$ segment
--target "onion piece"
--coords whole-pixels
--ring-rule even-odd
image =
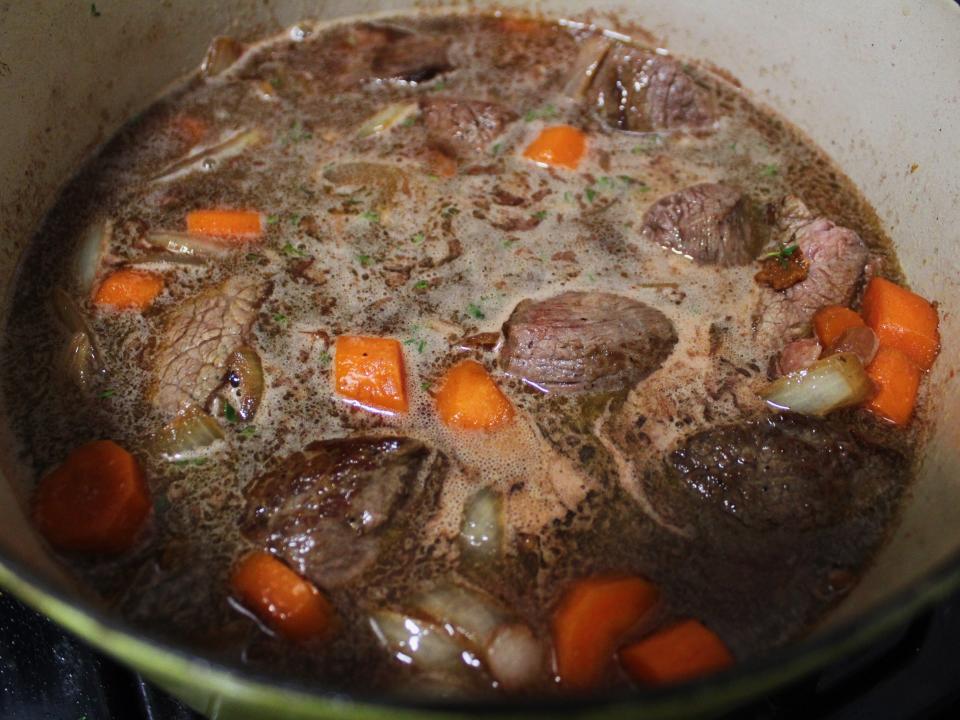
[[[479,593],[454,584],[443,584],[416,599],[414,606],[450,632],[462,635],[477,647],[482,648],[486,647],[492,639],[496,630],[505,620],[505,613],[492,600]]]
[[[198,170],[211,170],[218,162],[237,156],[249,147],[258,143],[263,138],[260,129],[246,130],[241,129],[225,136],[221,135],[220,141],[214,145],[208,145],[195,148],[186,155],[148,179],[152,182],[168,182]]]
[[[252,420],[260,404],[264,389],[264,378],[261,360],[257,352],[249,346],[242,346],[233,353],[228,362],[228,381],[229,389],[225,394],[225,398],[236,411],[240,418],[245,421]]]
[[[392,611],[384,610],[374,613],[370,618],[371,628],[380,642],[394,658],[407,665],[412,665],[424,670],[448,670],[462,662],[463,648],[442,628],[430,622]]]
[[[217,76],[225,71],[239,60],[246,48],[243,43],[229,36],[216,36],[212,41],[201,64],[200,73],[202,77],[209,78]]]
[[[81,331],[73,334],[64,350],[61,361],[61,368],[66,376],[78,387],[82,390],[88,389],[93,377],[99,372],[99,360],[87,333]]]
[[[206,258],[200,256],[162,251],[139,256],[131,259],[127,262],[128,265],[142,267],[142,266],[165,265],[169,264],[198,266],[206,264]]]
[[[152,449],[168,460],[174,461],[183,459],[191,456],[224,438],[224,433],[214,418],[198,408],[191,406],[162,428],[153,439]]]
[[[419,110],[419,104],[415,103],[392,103],[379,111],[365,121],[357,130],[357,135],[362,138],[371,136],[390,129],[415,115]]]
[[[504,525],[502,496],[489,488],[483,488],[470,498],[465,507],[464,518],[460,534],[460,542],[463,552],[468,555],[485,559],[497,558],[503,546]]]
[[[879,349],[879,340],[874,330],[865,326],[856,326],[847,329],[826,351],[828,355],[849,352],[856,354],[865,368],[873,361]]]
[[[499,627],[486,650],[486,659],[489,670],[496,680],[509,692],[533,685],[541,676],[544,665],[544,647],[534,635],[531,629],[522,623],[512,623]]]
[[[807,415],[822,416],[837,409],[858,404],[870,397],[875,389],[860,360],[854,353],[845,352],[823,358],[807,368],[787,375],[773,382],[763,391],[762,396],[767,403],[778,410],[786,410]]]
[[[224,258],[237,249],[238,245],[225,243],[213,237],[202,236],[178,231],[158,231],[147,234],[146,241],[152,246],[163,250],[174,255],[191,256],[202,258]]]
[[[573,68],[563,92],[564,95],[575,100],[581,100],[587,91],[600,64],[607,54],[612,44],[611,40],[600,35],[591,37],[584,41],[574,62]]]
[[[92,289],[100,268],[101,262],[108,250],[113,232],[113,222],[109,219],[98,219],[89,226],[81,239],[74,257],[73,268],[78,287],[84,294],[88,294]]]

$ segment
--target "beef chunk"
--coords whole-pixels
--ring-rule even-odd
[[[744,198],[739,192],[725,185],[714,183],[704,183],[688,187],[657,200],[644,215],[642,235],[649,240],[700,263],[724,266],[748,264],[754,260],[757,250],[750,223],[747,217]]]
[[[203,406],[224,379],[226,360],[241,345],[255,318],[257,308],[268,290],[270,284],[260,279],[240,276],[231,278],[213,288],[209,288],[176,307],[167,315],[153,360],[154,380],[147,393],[148,398],[163,412],[173,414],[192,404]]]
[[[760,296],[755,313],[755,323],[760,334],[776,340],[776,344],[808,334],[812,317],[817,310],[828,305],[850,305],[868,260],[868,251],[862,239],[852,230],[837,225],[824,217],[815,217],[797,198],[787,198],[782,207],[779,225],[782,241],[785,245],[797,243],[809,265],[806,279],[782,291],[760,288]]]
[[[699,432],[685,439],[668,458],[667,463],[677,482],[696,498],[734,517],[747,526],[759,529],[785,528],[803,529],[836,524],[857,509],[863,509],[887,489],[895,486],[906,469],[904,459],[898,453],[869,444],[848,430],[823,420],[792,414],[778,414],[752,422],[718,427]]]
[[[386,43],[378,49],[373,59],[372,69],[377,78],[401,80],[408,82],[425,82],[452,68],[448,55],[448,40],[420,33],[403,33],[398,31],[391,34]]]
[[[642,132],[661,130],[705,128],[714,121],[709,94],[694,82],[676,60],[647,49],[619,43],[606,54],[587,95],[602,120],[611,126],[623,130]]]
[[[625,388],[653,372],[669,356],[678,338],[669,319],[659,311],[643,303],[618,295],[596,292],[567,292],[541,301],[525,300],[519,303],[502,329],[505,339],[500,354],[500,364],[509,373],[547,391],[599,391]]]
[[[281,463],[279,467],[253,481],[246,489],[247,505],[241,528],[244,535],[286,560],[296,570],[324,587],[340,585],[362,574],[376,559],[379,547],[378,532],[396,517],[400,507],[437,490],[438,479],[446,467],[446,459],[419,441],[403,437],[357,437],[313,442]]]
[[[506,125],[516,119],[516,114],[498,104],[477,100],[468,100],[438,97],[430,97],[421,99],[420,105],[431,144],[449,155],[462,158],[485,153],[487,145],[502,132]]]

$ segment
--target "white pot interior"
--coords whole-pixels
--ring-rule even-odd
[[[913,288],[940,303],[943,351],[929,382],[928,442],[919,476],[898,531],[859,586],[832,615],[827,624],[849,617],[916,581],[960,548],[960,381],[954,374],[960,349],[960,315],[951,310],[960,302],[960,171],[960,135],[955,131],[960,114],[960,10],[949,0],[908,3],[891,0],[815,1],[800,3],[778,0],[675,1],[635,0],[626,8],[598,0],[589,4],[597,10],[613,10],[627,33],[631,21],[650,31],[676,54],[709,60],[733,74],[756,99],[774,108],[807,132],[848,174],[874,206],[894,242]],[[197,66],[213,34],[249,37],[281,28],[303,17],[324,18],[409,7],[417,3],[285,0],[197,3],[190,0],[98,2],[99,16],[92,15],[89,3],[0,4],[0,244],[0,283],[8,294],[17,259],[64,181],[130,116],[145,107],[164,87]],[[0,422],[0,460],[6,477],[0,484],[0,549],[60,583],[67,580],[39,546],[25,518],[25,479],[18,473],[11,430]],[[536,4],[536,10],[580,17],[584,3],[560,0]],[[593,16],[603,25],[611,20],[598,12]]]

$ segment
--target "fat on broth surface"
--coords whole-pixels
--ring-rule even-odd
[[[136,621],[226,657],[348,689],[391,688],[428,682],[381,647],[367,620],[379,608],[403,609],[416,594],[450,578],[487,591],[542,637],[549,637],[551,612],[571,578],[602,573],[640,574],[658,586],[663,596],[657,622],[697,617],[721,636],[739,659],[759,654],[800,635],[843,595],[883,541],[908,482],[914,439],[910,431],[891,431],[860,410],[840,411],[823,422],[897,451],[905,459],[871,479],[874,503],[833,524],[805,529],[749,527],[732,516],[673,489],[664,458],[697,430],[769,416],[761,402],[711,392],[734,371],[753,392],[765,385],[772,348],[756,344],[749,318],[757,299],[756,264],[728,268],[697,264],[640,237],[643,213],[655,199],[694,183],[721,181],[742,191],[758,214],[787,194],[799,195],[813,211],[859,233],[884,276],[898,278],[898,265],[874,213],[842,174],[783,119],[758,110],[730,84],[695,63],[682,66],[713,98],[718,122],[707,131],[630,133],[604,128],[587,106],[562,95],[579,48],[598,32],[591,27],[480,16],[398,16],[378,24],[449,39],[450,68],[417,82],[348,82],[345,51],[363,58],[370,29],[364,23],[300,27],[249,47],[240,62],[214,78],[193,78],[129,124],[66,189],[22,265],[6,337],[5,395],[27,462],[39,478],[82,442],[111,437],[142,461],[156,508],[149,530],[135,550],[112,560],[64,558],[111,606]],[[418,501],[381,533],[379,556],[359,580],[326,590],[340,617],[337,632],[322,643],[296,644],[271,635],[229,601],[229,569],[254,546],[239,531],[248,483],[312,441],[361,433],[419,438],[451,460],[437,498]],[[545,395],[498,369],[495,350],[458,350],[462,337],[498,332],[520,300],[546,298],[568,290],[615,293],[657,307],[673,324],[679,341],[662,367],[630,390],[579,395]],[[271,281],[246,339],[262,358],[266,382],[262,404],[250,423],[218,417],[226,438],[198,456],[171,463],[148,450],[156,431],[171,419],[147,400],[165,317],[192,296],[231,277],[260,277]],[[224,257],[193,265],[154,261],[166,289],[145,313],[97,311],[77,283],[73,259],[88,227],[108,218],[113,228],[105,263],[119,266],[149,259],[146,233],[182,229],[187,211],[216,206],[257,209],[266,216],[263,237]],[[516,117],[479,155],[460,161],[448,178],[417,113],[385,132],[359,137],[357,128],[385,106],[432,96],[487,100],[509,109]],[[379,414],[348,404],[331,390],[332,341],[342,333],[388,336],[403,342],[411,409],[404,415]],[[455,432],[439,423],[432,398],[443,370],[467,356],[482,362],[518,410],[516,423],[494,434]],[[50,307],[53,287],[62,287],[79,303],[98,338],[105,370],[85,392],[70,386],[57,362],[67,338]],[[465,502],[484,486],[504,495],[505,538],[502,556],[483,562],[462,555],[458,538]],[[586,130],[589,150],[576,171],[540,168],[521,154],[543,128],[562,122]],[[357,161],[382,163],[405,174],[394,200],[329,182],[330,169]],[[255,145],[167,181],[156,176],[193,149],[253,129],[262,135]],[[555,685],[546,666],[530,692],[552,692]],[[488,678],[470,686],[470,692],[496,692]],[[626,682],[612,667],[606,685]]]

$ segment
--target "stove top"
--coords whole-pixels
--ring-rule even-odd
[[[896,718],[960,718],[960,592],[858,656],[838,664],[733,713],[728,717],[761,720]],[[201,717],[133,672],[104,657],[10,597],[0,594],[0,719],[9,720],[201,720]]]

